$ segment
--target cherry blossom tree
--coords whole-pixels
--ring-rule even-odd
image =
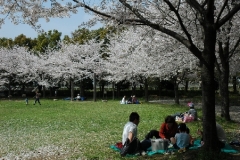
[[[239,71],[240,67],[240,58],[238,54],[234,54],[230,59],[229,72],[230,70],[230,77],[232,77],[233,83],[232,81],[233,85],[233,90],[236,94],[237,90],[237,84],[239,88],[239,83],[237,81],[237,77],[239,76],[240,70]]]
[[[48,56],[47,63],[46,65],[48,69],[47,73],[55,80],[60,80],[65,83],[70,82],[71,86],[71,98],[73,101],[74,95],[74,83],[75,83],[89,77],[93,79],[93,73],[97,74],[101,74],[102,70],[100,66],[98,65],[101,65],[100,55],[101,43],[97,43],[93,40],[92,40],[85,44],[81,44],[65,43],[64,42],[60,43],[61,49],[56,50],[52,50],[47,56]]]
[[[5,85],[8,89],[9,93],[7,94],[12,95],[11,91],[13,86],[19,85],[22,86],[24,93],[24,86],[28,83],[33,81],[34,77],[34,76],[31,72],[32,57],[33,57],[28,50],[24,47],[18,47],[16,46],[12,48],[1,48],[0,51],[1,62],[0,67],[1,73],[0,71],[0,76],[2,80],[0,85]]]
[[[195,56],[198,58],[201,63],[202,92],[203,116],[203,137],[205,141],[204,149],[209,150],[219,150],[219,146],[215,145],[217,141],[216,125],[215,118],[215,102],[214,75],[215,59],[216,61],[215,50],[217,31],[240,10],[240,5],[239,1],[233,0],[221,0],[217,1],[213,0],[183,0],[179,1],[173,0],[117,0],[103,0],[95,5],[89,0],[88,2],[75,0],[66,0],[67,4],[62,4],[62,1],[52,0],[52,5],[44,5],[45,0],[36,2],[34,1],[1,1],[1,15],[8,14],[8,17],[12,19],[15,24],[20,23],[19,19],[28,24],[37,24],[39,18],[44,18],[48,21],[50,17],[58,17],[69,16],[69,14],[77,12],[77,8],[82,7],[96,15],[95,19],[91,20],[89,24],[92,24],[96,20],[100,20],[110,25],[145,25],[158,31],[168,35],[181,43]],[[39,25],[32,25],[38,29]],[[5,19],[1,19],[1,23],[3,23]],[[22,12],[21,16],[18,15]]]
[[[219,29],[217,37],[216,56],[217,57],[216,66],[217,73],[220,86],[219,88],[220,90],[220,94],[222,102],[221,103],[221,116],[223,116],[226,120],[230,120],[229,109],[229,91],[228,87],[229,81],[229,75],[231,74],[230,65],[235,63],[231,63],[231,61],[236,61],[231,57],[235,56],[233,57],[239,56],[239,52],[238,54],[239,49],[240,37],[237,33],[236,35],[236,29],[240,27],[238,22],[239,20],[239,13],[238,15],[237,13],[238,17],[232,17],[228,22],[223,25],[221,29]],[[232,73],[236,73],[234,68],[233,70],[232,68]],[[234,6],[229,5],[226,7],[230,8]]]
[[[178,42],[173,39],[166,38],[163,34],[156,33],[153,29],[150,29],[142,27],[130,27],[125,29],[121,34],[110,38],[111,43],[108,48],[110,53],[109,54],[108,60],[106,63],[106,69],[110,74],[107,78],[111,81],[116,81],[116,82],[124,80],[130,81],[132,83],[139,83],[144,85],[145,91],[145,100],[148,101],[148,81],[154,77],[159,78],[165,80],[170,80],[174,82],[175,86],[175,102],[179,105],[178,86],[182,79],[187,76],[188,70],[192,70],[197,67],[196,65],[197,59],[193,56],[188,56],[184,53],[187,52],[185,47],[181,46]]]
[[[102,19],[107,19],[111,22],[118,24],[146,25],[170,36],[177,40],[190,50],[190,52],[198,58],[201,63],[201,67],[203,107],[203,124],[204,132],[203,137],[205,140],[204,148],[211,150],[219,150],[218,146],[214,145],[217,141],[215,115],[215,99],[214,77],[215,51],[215,47],[217,34],[217,30],[221,28],[224,24],[238,12],[240,8],[238,1],[217,1],[211,0],[205,1],[201,0],[171,1],[166,0],[160,1],[130,1],[120,0],[118,1],[112,1],[112,5],[107,5],[97,8],[92,8],[84,3],[75,0],[75,2],[101,16]],[[231,5],[233,2],[234,4],[233,8],[228,8],[227,5]],[[222,12],[226,10],[228,12]]]
[[[203,137],[205,141],[204,148],[208,150],[219,150],[218,146],[214,145],[217,141],[215,115],[215,89],[213,88],[214,84],[215,51],[215,47],[217,34],[217,30],[221,28],[226,22],[238,12],[240,8],[240,5],[236,0],[233,8],[227,8],[228,3],[229,5],[234,1],[216,1],[212,0],[204,1],[199,0],[173,1],[164,0],[162,1],[131,1],[119,0],[111,5],[111,7],[105,6],[106,9],[101,11],[94,8],[90,8],[95,13],[109,19],[109,23],[117,20],[118,24],[146,25],[170,36],[177,40],[185,46],[194,55],[200,60],[201,64],[202,89],[203,119],[204,132]],[[88,5],[78,2],[86,8],[90,7]],[[222,11],[227,10],[226,14]]]

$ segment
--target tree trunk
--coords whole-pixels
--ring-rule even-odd
[[[132,95],[135,95],[136,91],[136,86],[135,82],[133,82],[132,87]]]
[[[84,97],[84,90],[83,81],[81,81],[80,84],[80,96],[83,97]]]
[[[25,83],[20,84],[22,85],[21,91],[21,95],[25,94]]]
[[[189,81],[187,79],[185,82],[185,92],[188,92],[188,87]]]
[[[53,93],[54,92],[57,90],[53,90],[53,87],[50,87],[49,90],[49,97],[52,97]],[[55,95],[55,94],[54,93],[54,95]],[[55,98],[56,98],[56,97],[55,96]]]
[[[43,96],[43,98],[46,98],[46,91],[45,86],[42,86]]]
[[[117,83],[117,97],[120,97],[120,83]]]
[[[175,97],[174,101],[175,99],[175,104],[179,105],[180,104],[179,99],[178,85],[177,81],[178,80],[174,79],[174,91]]]
[[[145,95],[145,102],[148,102],[149,98],[148,97],[148,80],[146,78],[144,83]]]
[[[162,94],[162,87],[160,79],[158,82],[158,93],[160,97]]]
[[[228,121],[232,120],[230,119],[229,108],[229,92],[228,87],[229,69],[228,71],[226,67],[226,70],[222,72],[221,76],[220,77],[220,87],[221,103],[221,116],[225,118]]]
[[[220,88],[219,86],[220,91],[221,103],[221,116],[225,118],[228,121],[230,121],[229,106],[229,92],[228,88],[229,80],[229,60],[228,62],[229,56],[229,43],[227,42],[223,43],[225,44],[223,48],[222,42],[219,42],[219,56],[221,61],[220,64],[217,64],[217,68],[219,73],[218,72],[219,78],[219,82]]]
[[[234,93],[237,93],[237,89],[236,76],[233,76],[232,80],[233,90]]]
[[[74,83],[73,79],[70,79],[71,91],[71,101],[74,101]]]
[[[113,101],[115,98],[115,84],[116,83],[112,82],[112,95]]]
[[[7,86],[8,90],[8,96],[11,97],[12,96],[11,93],[12,95],[11,85],[10,80]]]
[[[96,102],[96,73],[94,73],[93,78],[93,101]]]
[[[102,95],[103,99],[106,99],[105,94],[106,93],[105,88],[105,84],[102,80],[101,87],[102,91]]]
[[[205,61],[206,62],[201,65],[201,69],[202,91],[202,102],[203,124],[203,136],[204,144],[203,146],[204,150],[209,151],[220,151],[219,145],[216,145],[218,141],[216,129],[215,105],[215,88],[214,75],[214,71],[215,65],[214,67],[215,59],[215,53],[216,35],[216,31],[213,26],[214,21],[213,16],[212,14],[210,17],[206,17],[208,22],[204,27],[204,33],[205,37],[204,42],[204,49],[202,53],[202,55]]]

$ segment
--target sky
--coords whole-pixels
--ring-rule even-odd
[[[73,15],[69,18],[55,18],[50,20],[52,21],[48,22],[45,22],[45,20],[41,20],[40,23],[45,32],[48,32],[49,30],[53,30],[55,29],[62,33],[62,38],[64,35],[68,35],[71,36],[71,32],[73,32],[78,29],[78,26],[83,22],[87,22],[91,17],[92,16],[84,12],[82,8],[80,8],[78,13]],[[0,38],[4,38],[3,37],[7,38],[11,38],[13,39],[19,35],[22,34],[26,35],[26,37],[31,38],[37,38],[38,34],[38,32],[34,30],[31,26],[24,24],[14,25],[11,21],[7,19],[0,29]],[[101,27],[101,24],[99,24],[90,29],[97,29]]]

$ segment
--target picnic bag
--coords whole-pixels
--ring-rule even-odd
[[[190,122],[194,121],[194,116],[186,114],[185,113],[183,120],[184,123],[189,122]]]
[[[120,149],[120,154],[123,158],[124,157],[128,154],[134,154],[140,151],[140,142],[138,138],[134,138],[132,142],[129,142],[131,141],[127,138],[121,150]]]

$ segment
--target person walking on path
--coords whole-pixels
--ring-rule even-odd
[[[34,105],[35,105],[37,101],[41,106],[40,99],[40,93],[36,92]]]

